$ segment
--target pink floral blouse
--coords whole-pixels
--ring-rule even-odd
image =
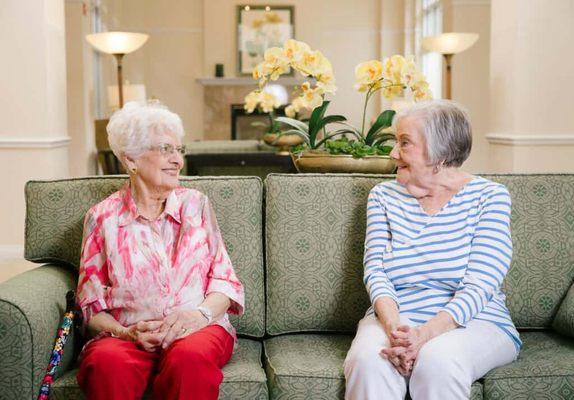
[[[244,305],[244,290],[234,271],[219,230],[215,215],[207,197],[199,191],[180,187],[172,191],[167,199],[164,211],[156,221],[149,221],[139,214],[128,183],[124,187],[90,209],[85,217],[83,241],[77,297],[84,316],[84,327],[88,324],[90,318],[105,309],[125,327],[140,321],[162,319],[176,310],[190,310],[200,305],[208,294],[219,291],[231,299],[229,313],[242,314]],[[235,338],[235,331],[226,314],[222,319],[211,323],[222,326]]]

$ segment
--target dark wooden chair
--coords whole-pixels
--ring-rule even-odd
[[[108,119],[103,119],[99,120],[95,120],[95,134],[98,162],[101,167],[103,175],[125,174],[126,172],[121,164],[110,148],[107,136],[106,128],[109,121]]]

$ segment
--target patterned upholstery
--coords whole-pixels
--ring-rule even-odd
[[[369,190],[383,178],[374,176],[322,175],[315,174],[295,175],[269,175],[266,181],[266,238],[267,298],[267,332],[271,334],[304,331],[341,332],[354,333],[357,323],[368,307],[368,298],[362,282],[362,260],[365,229],[365,206]]]
[[[504,285],[504,290],[507,295],[507,303],[516,327],[531,328],[549,328],[561,302],[574,280],[574,175],[483,175],[487,178],[504,184],[508,187],[513,201],[512,212],[512,231],[514,250],[511,268]]]
[[[265,340],[265,373],[260,365],[261,347],[259,342],[241,338],[238,352],[225,368],[221,399],[297,399],[341,399],[345,390],[342,365],[358,322],[369,304],[362,280],[362,258],[367,194],[374,185],[390,176],[358,175],[282,175],[270,175],[266,181],[266,298],[263,289],[262,185],[258,178],[184,178],[181,184],[204,191],[212,200],[232,260],[247,290],[247,315],[232,321],[240,333],[261,339],[265,328],[270,335],[294,333]],[[504,284],[510,310],[517,327],[544,328],[543,332],[523,332],[524,349],[518,361],[490,372],[481,383],[473,384],[471,399],[569,399],[574,398],[574,344],[571,339],[549,331],[552,327],[565,335],[574,336],[574,225],[574,175],[483,175],[508,186],[513,200],[512,227],[514,250],[513,264]],[[3,361],[0,365],[0,399],[35,399],[64,307],[66,290],[75,288],[84,214],[89,207],[116,190],[126,179],[121,177],[105,177],[29,183],[27,187],[26,256],[31,261],[58,263],[33,270],[0,284],[0,352]],[[79,341],[70,337],[62,367],[63,376],[55,382],[53,399],[81,398],[72,368],[77,353],[73,350]],[[304,331],[317,333],[297,334]]]
[[[484,394],[486,399],[536,399],[569,400],[574,398],[574,344],[572,340],[550,332],[527,332],[521,334],[524,345],[517,361],[505,366],[496,369],[487,374],[484,380]]]
[[[265,373],[261,364],[261,357],[262,347],[260,343],[256,341],[245,339],[239,339],[239,345],[230,361],[223,369],[224,379],[220,387],[220,400],[244,399],[263,400],[268,398],[268,392]],[[72,369],[54,382],[51,395],[51,400],[73,400],[85,398],[78,385],[76,379],[77,369]],[[144,398],[151,398],[149,392]]]
[[[237,329],[238,333],[258,337],[263,336],[264,330],[263,256],[262,227],[262,184],[258,178],[235,177],[203,178],[181,178],[181,184],[186,187],[194,188],[206,194],[214,206],[225,243],[237,273],[246,289],[246,313],[241,317],[231,316],[231,322]],[[38,262],[58,261],[77,267],[79,263],[82,235],[83,219],[87,210],[93,205],[119,189],[126,181],[125,177],[100,177],[52,181],[30,181],[26,186],[26,197],[27,207],[25,255],[28,260]]]
[[[2,358],[0,365],[0,399],[4,400],[27,399],[36,398],[42,378],[44,374],[54,342],[54,338],[65,307],[65,295],[68,290],[75,288],[77,278],[75,272],[56,266],[47,265],[22,274],[0,285],[0,354]],[[72,336],[67,343],[61,370],[66,370],[71,364],[74,353],[73,349],[75,341]]]
[[[296,399],[330,400],[344,398],[345,384],[343,369],[343,363],[352,340],[352,336],[320,334],[295,334],[277,337],[265,341],[265,366],[269,381],[270,400]],[[472,400],[482,399],[482,385],[478,382],[473,385],[471,395]]]
[[[562,302],[553,322],[553,328],[558,332],[562,334],[570,337],[574,337],[574,285],[572,285],[569,290],[566,297]]]
[[[279,174],[269,176],[266,181],[266,238],[267,260],[267,332],[273,334],[306,331],[354,332],[356,323],[363,315],[368,303],[362,280],[362,257],[365,226],[365,205],[370,188],[389,176],[357,175],[323,175],[315,174],[295,175]],[[503,287],[508,296],[508,305],[517,327],[549,327],[561,301],[572,282],[574,274],[574,177],[570,175],[483,175],[507,186],[513,199],[512,228],[514,247],[513,264]]]

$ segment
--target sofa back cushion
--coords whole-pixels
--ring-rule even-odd
[[[529,328],[547,328],[551,326],[553,318],[574,279],[574,174],[531,174],[529,175],[482,175],[488,179],[499,182],[507,186],[512,198],[512,211],[511,224],[513,244],[513,258],[510,270],[504,282],[503,289],[507,296],[507,303],[516,327]]]
[[[323,331],[352,332],[370,304],[362,280],[363,271],[362,262],[365,228],[367,196],[371,188],[378,183],[394,177],[378,175],[317,174],[291,175],[269,175],[266,181],[266,240],[267,330],[270,335],[306,331]],[[565,296],[574,276],[574,175],[482,175],[508,186],[512,199],[512,231],[514,247],[513,261],[503,288],[508,297],[507,303],[516,326],[526,328],[549,327],[561,300]]]
[[[246,297],[245,313],[242,317],[231,316],[231,320],[238,333],[260,338],[264,333],[265,304],[264,295],[262,217],[262,181],[257,177],[199,177],[181,179],[182,186],[196,189],[207,195],[214,207],[223,238],[237,274],[245,287]],[[29,181],[26,186],[26,202],[27,206],[25,250],[26,259],[36,262],[54,262],[67,264],[76,268],[79,266],[84,215],[89,208],[119,189],[126,181],[126,177],[95,177],[50,181]]]

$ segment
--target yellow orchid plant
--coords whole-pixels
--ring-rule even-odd
[[[266,50],[264,54],[264,60],[254,68],[253,76],[259,83],[259,90],[263,89],[268,82],[277,80],[282,74],[286,73],[292,68],[305,77],[313,79],[303,83],[297,90],[298,96],[285,108],[286,117],[279,117],[274,120],[292,127],[282,134],[296,134],[302,137],[308,147],[315,149],[323,145],[326,140],[335,135],[326,133],[325,126],[330,123],[346,121],[346,117],[339,115],[324,116],[329,101],[325,101],[325,95],[334,93],[336,89],[332,66],[329,60],[319,51],[314,51],[306,43],[290,39],[281,47],[273,47]],[[303,109],[313,110],[308,124],[293,118]],[[323,137],[319,142],[319,134],[322,130]]]
[[[366,94],[364,103],[362,123],[360,130],[348,124],[344,124],[350,129],[346,133],[350,133],[358,139],[357,141],[350,141],[345,138],[326,142],[326,149],[333,154],[351,154],[357,157],[368,155],[388,155],[393,147],[385,145],[387,141],[394,139],[394,134],[383,132],[391,126],[395,114],[395,110],[383,110],[368,131],[365,126],[366,120],[366,111],[369,101],[373,95],[380,90],[386,99],[391,100],[399,96],[403,96],[407,88],[415,102],[432,98],[429,86],[423,74],[418,70],[412,57],[406,58],[400,55],[394,55],[382,62],[378,60],[373,60],[360,63],[355,67],[355,89]]]
[[[366,111],[370,98],[381,89],[384,98],[391,100],[398,96],[402,96],[407,89],[413,100],[418,101],[432,98],[429,86],[423,74],[418,70],[412,57],[406,58],[400,55],[394,55],[382,61],[374,60],[359,63],[355,69],[355,89],[366,94],[363,111],[361,130],[345,122],[346,118],[340,115],[324,116],[330,101],[325,101],[325,95],[334,93],[336,89],[331,63],[321,52],[312,50],[306,43],[289,39],[282,48],[274,47],[267,50],[264,55],[264,60],[256,66],[253,72],[253,78],[259,81],[260,92],[269,81],[274,81],[292,68],[306,77],[314,78],[314,81],[306,81],[299,88],[300,93],[285,110],[286,117],[279,117],[274,120],[292,127],[282,134],[296,134],[304,138],[304,143],[293,150],[296,154],[306,149],[316,150],[323,146],[330,154],[350,154],[356,157],[362,157],[368,155],[387,155],[392,147],[386,145],[387,141],[394,138],[393,134],[385,133],[385,129],[391,127],[395,112],[391,110],[382,111],[370,128],[366,129]],[[308,123],[294,119],[298,112],[305,108],[313,110]],[[341,123],[344,127],[327,133],[326,126],[332,123]],[[353,136],[354,140],[347,140],[346,134]],[[332,139],[338,136],[342,138]]]
[[[269,125],[267,126],[260,121],[252,123],[266,127],[267,133],[280,133],[280,124],[275,119],[275,111],[280,105],[279,100],[271,93],[266,92],[260,89],[256,89],[244,97],[244,109],[249,114],[253,113],[256,109],[263,113],[267,113],[269,118]]]

